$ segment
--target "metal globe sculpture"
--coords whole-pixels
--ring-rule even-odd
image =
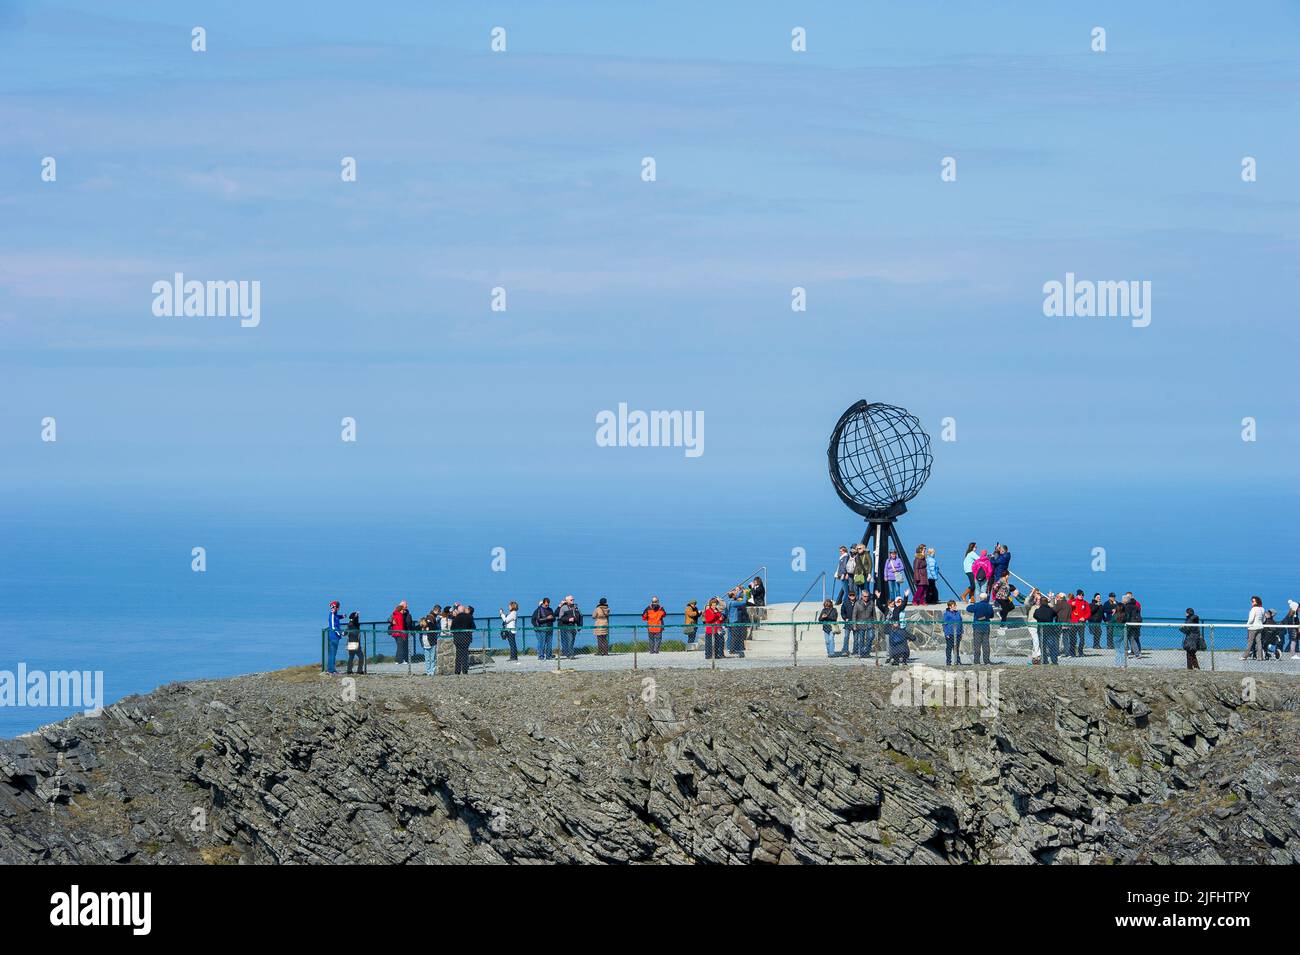
[[[874,588],[884,597],[887,559],[891,549],[901,558],[909,594],[915,594],[914,568],[895,526],[896,519],[907,511],[906,503],[916,497],[928,479],[933,461],[929,436],[915,416],[901,407],[859,400],[842,414],[832,433],[827,452],[830,477],[838,496],[849,508],[866,519],[869,526],[861,541],[870,551]]]
[[[901,407],[860,400],[844,412],[833,431],[828,449],[828,464],[832,482],[838,495],[847,506],[864,517],[872,517],[895,509],[916,497],[928,479],[933,461],[929,437],[916,417]]]

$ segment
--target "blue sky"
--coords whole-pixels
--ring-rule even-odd
[[[393,4],[131,3],[129,12],[90,2],[0,3],[0,455],[8,488],[174,488],[255,494],[285,503],[392,486],[396,497],[432,485],[458,499],[515,487],[561,485],[588,501],[726,486],[741,474],[797,495],[825,495],[824,442],[841,409],[861,397],[909,406],[937,437],[942,417],[957,419],[958,441],[935,446],[943,486],[1045,494],[1058,485],[1137,479],[1191,486],[1293,482],[1296,469],[1297,240],[1300,16],[1295,5],[999,3],[988,13],[953,4]],[[192,278],[261,281],[262,325],[153,316],[151,284],[180,270]],[[617,406],[704,411],[707,453],[597,448],[594,415]],[[1042,284],[1065,276],[1153,282],[1153,323],[1043,316]],[[58,444],[39,442],[41,418],[58,418]],[[508,29],[508,53],[489,52],[491,27]],[[358,419],[358,443],[339,442],[341,417]],[[358,182],[340,182],[340,157],[357,157]],[[490,288],[508,290],[508,312],[488,311]],[[791,287],[808,288],[808,312],[790,312]],[[790,51],[791,27],[807,27],[809,52]],[[1241,182],[1241,157],[1258,159],[1259,181]],[[41,157],[58,159],[58,182],[41,182]],[[940,182],[941,157],[957,158],[957,182]],[[641,157],[656,157],[658,181],[640,181]],[[189,50],[194,25],[207,29],[208,52]],[[1106,27],[1107,52],[1089,50],[1092,27]],[[1258,419],[1259,441],[1239,439],[1245,416]]]

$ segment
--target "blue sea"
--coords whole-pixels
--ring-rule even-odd
[[[488,615],[513,598],[527,614],[541,596],[574,593],[587,611],[604,595],[615,612],[639,612],[654,593],[674,612],[690,598],[704,600],[765,566],[771,603],[797,599],[823,570],[832,571],[837,545],[861,539],[863,524],[837,501],[824,476],[763,478],[757,470],[702,487],[647,481],[634,491],[584,482],[495,486],[470,492],[402,484],[343,493],[279,487],[260,493],[252,483],[231,494],[178,490],[55,488],[11,494],[0,519],[0,570],[5,609],[0,629],[0,670],[102,670],[106,703],[177,680],[226,676],[314,662],[319,657],[320,633],[330,598],[368,619],[383,619],[399,599],[407,599],[417,618],[435,602],[466,601]],[[1252,592],[1274,608],[1300,593],[1295,529],[1300,497],[1290,488],[1076,486],[1020,487],[1011,479],[976,494],[956,479],[932,481],[899,523],[906,546],[935,545],[945,577],[960,588],[960,558],[968,541],[1010,543],[1015,572],[1041,588],[1136,593],[1148,617],[1179,617],[1191,605],[1206,619],[1244,620]],[[13,736],[70,714],[62,708],[0,706],[0,737]],[[206,572],[191,570],[191,549],[206,548]],[[505,548],[506,570],[492,570],[493,548]],[[1092,570],[1097,547],[1105,548],[1106,571]],[[807,569],[795,570],[798,547],[806,553]]]

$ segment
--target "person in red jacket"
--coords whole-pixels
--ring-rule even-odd
[[[720,606],[718,597],[710,598],[704,612],[705,630],[705,658],[723,657],[723,629],[722,624],[726,618]]]
[[[1084,596],[1084,592],[1080,589],[1069,599],[1070,613],[1070,627],[1068,641],[1071,656],[1084,657],[1085,635],[1085,629],[1084,624],[1089,620],[1092,610],[1091,604]]]
[[[414,630],[414,624],[408,608],[407,602],[403,600],[396,607],[390,616],[389,633],[395,640],[395,662],[400,664],[409,662],[409,632]]]
[[[648,623],[647,629],[649,644],[649,652],[654,655],[659,653],[663,635],[663,625],[667,612],[660,604],[658,596],[652,596],[650,604],[643,610],[642,619]]]

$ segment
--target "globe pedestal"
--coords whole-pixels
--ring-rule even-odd
[[[882,601],[888,597],[888,584],[885,577],[885,567],[890,549],[894,550],[902,562],[907,589],[911,595],[915,596],[914,570],[908,553],[902,543],[895,524],[896,519],[906,512],[906,505],[899,503],[889,509],[865,514],[868,526],[862,541],[872,555],[872,565],[875,569],[874,579]],[[914,602],[911,597],[908,602]]]

